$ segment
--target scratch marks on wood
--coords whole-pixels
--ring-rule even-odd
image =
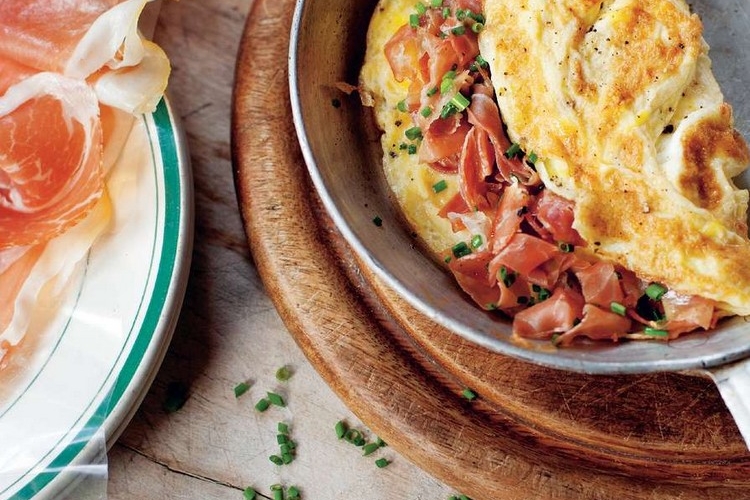
[[[187,120],[191,118],[192,116],[201,112],[201,111],[210,107],[214,104],[210,102],[207,102],[183,114],[182,117],[183,120]]]
[[[227,487],[241,491],[244,490],[244,487],[194,473],[176,468],[145,453],[138,449],[123,443],[119,441],[118,445],[164,468],[173,473],[181,475],[209,483]]]

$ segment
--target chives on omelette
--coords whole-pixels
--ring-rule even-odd
[[[437,194],[443,191],[447,188],[447,182],[444,178],[434,184],[432,187],[433,191]]]

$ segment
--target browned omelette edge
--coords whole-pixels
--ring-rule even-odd
[[[642,477],[602,475],[580,464],[566,463],[544,440],[520,439],[523,430],[482,403],[475,405],[459,398],[429,358],[406,342],[393,342],[399,334],[392,321],[371,305],[379,302],[378,296],[363,297],[345,273],[354,264],[348,249],[339,235],[320,223],[321,211],[312,196],[302,158],[293,136],[285,68],[278,63],[287,51],[288,33],[293,7],[293,0],[257,0],[248,18],[237,64],[232,127],[233,154],[238,201],[255,262],[270,295],[290,331],[314,367],[343,400],[371,429],[412,462],[474,499],[527,498],[586,499],[617,498],[688,499],[699,498],[734,499],[748,488],[746,465],[729,462],[720,465],[736,479],[730,480],[724,475],[709,483],[725,483],[725,487],[700,490],[697,484],[657,484],[645,482]],[[482,360],[487,354],[476,346],[465,346]],[[268,114],[268,109],[278,109],[281,102],[286,113],[279,115]],[[414,330],[427,326],[415,318]],[[330,249],[331,241],[340,249],[340,256]],[[527,437],[539,434],[532,428],[526,428]]]

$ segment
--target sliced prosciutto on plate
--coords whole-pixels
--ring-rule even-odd
[[[22,339],[38,292],[53,280],[64,282],[106,226],[111,214],[107,195],[106,176],[109,166],[118,155],[134,115],[152,110],[163,95],[170,70],[168,58],[159,47],[143,38],[138,30],[138,20],[148,0],[0,0],[0,181],[0,357]]]

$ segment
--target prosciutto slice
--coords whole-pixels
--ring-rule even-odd
[[[52,72],[91,82],[101,102],[130,112],[141,113],[153,108],[165,89],[170,69],[167,57],[157,45],[143,39],[138,32],[138,20],[148,0],[77,0],[73,1],[51,0],[0,0],[0,57],[21,64],[39,72]]]
[[[111,216],[106,189],[106,168],[119,153],[126,133],[121,113],[139,114],[153,109],[164,92],[170,70],[168,59],[159,47],[143,38],[138,30],[139,17],[149,0],[0,0],[0,200],[0,360],[24,337],[39,291],[62,289],[75,267],[108,224]]]

